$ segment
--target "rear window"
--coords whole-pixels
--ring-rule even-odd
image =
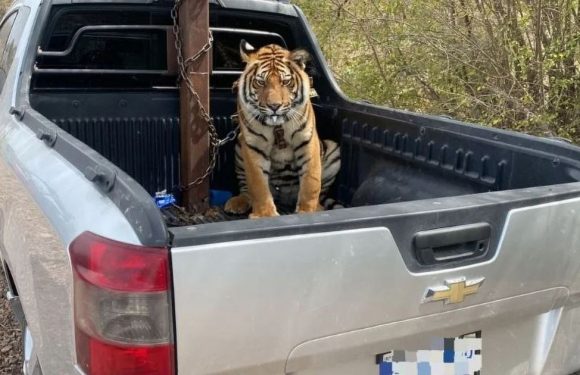
[[[169,7],[146,7],[117,5],[112,9],[95,10],[92,6],[55,7],[37,58],[33,83],[34,89],[55,88],[92,88],[96,89],[107,88],[129,89],[161,87],[165,88],[176,87],[177,72],[175,46]],[[230,88],[243,69],[243,64],[239,55],[239,45],[242,38],[257,47],[273,43],[286,46],[284,38],[276,32],[241,28],[211,27],[214,38],[212,54],[213,72],[211,82],[213,88]]]
[[[94,30],[88,29],[75,39],[74,43],[67,46],[70,51],[63,56],[43,56],[39,65],[44,69],[82,69],[105,70],[144,70],[161,71],[168,70],[167,51],[167,36],[165,30]],[[62,51],[57,49],[51,52]]]
[[[169,39],[172,21],[167,7],[114,5],[114,7],[98,7],[87,5],[54,6],[37,57],[33,79],[33,88],[38,89],[52,88],[67,89],[134,89],[175,86],[176,78],[175,60],[169,53]]]

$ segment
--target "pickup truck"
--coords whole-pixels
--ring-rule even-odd
[[[286,1],[250,0],[210,0],[210,23],[214,38],[211,83],[211,114],[221,137],[234,128],[235,97],[230,88],[242,69],[237,47],[242,38],[257,46],[275,42],[291,49],[301,47],[312,54],[311,71],[318,98],[313,99],[320,136],[341,143],[342,168],[331,195],[346,207],[317,213],[256,220],[222,217],[182,225],[155,204],[155,193],[179,187],[179,103],[170,0],[16,0],[0,23],[0,256],[10,288],[8,298],[24,329],[24,374],[380,374],[376,356],[393,350],[426,350],[434,338],[455,338],[476,332],[480,339],[483,374],[570,374],[580,367],[580,148],[560,140],[540,138],[351,100],[339,90],[302,11]],[[220,150],[219,161],[211,179],[211,189],[236,192],[232,143]]]

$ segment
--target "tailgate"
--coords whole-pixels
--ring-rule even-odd
[[[176,334],[178,369],[181,374],[227,373],[234,374],[380,374],[377,355],[393,350],[415,351],[429,348],[435,338],[451,338],[478,331],[482,338],[482,369],[484,374],[517,373],[543,374],[572,372],[580,367],[580,360],[566,343],[579,338],[578,319],[580,251],[580,198],[510,209],[496,229],[493,224],[489,251],[492,256],[469,262],[454,261],[447,265],[424,269],[411,262],[406,253],[413,236],[396,237],[401,228],[389,221],[355,229],[317,232],[176,247],[172,250],[175,296]],[[454,300],[425,302],[426,292],[461,278],[468,281],[486,278],[476,294],[466,295],[463,301]],[[423,215],[415,215],[411,220],[422,229],[448,227],[441,211],[431,222]],[[487,211],[481,207],[478,222],[486,222]],[[288,224],[296,217],[274,219]],[[341,210],[343,215],[354,215],[355,210]],[[557,354],[548,355],[552,347],[558,347]],[[249,228],[245,238],[252,236]],[[464,215],[463,220],[475,220]]]

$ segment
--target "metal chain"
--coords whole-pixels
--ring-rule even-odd
[[[202,119],[207,122],[208,126],[209,140],[209,162],[206,171],[200,176],[194,180],[180,187],[181,192],[187,190],[194,186],[202,184],[215,168],[217,161],[219,148],[224,145],[236,139],[239,126],[229,132],[225,138],[221,140],[220,139],[212,119],[207,110],[202,104],[201,99],[192,82],[189,76],[190,67],[200,58],[211,50],[213,43],[213,37],[210,31],[207,43],[194,55],[186,59],[183,56],[181,33],[181,29],[179,25],[179,10],[183,0],[176,0],[171,12],[171,17],[173,21],[173,29],[179,74],[179,79],[185,84],[200,112]]]

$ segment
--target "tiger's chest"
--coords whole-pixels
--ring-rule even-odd
[[[299,125],[289,124],[284,124],[284,125],[271,129],[272,137],[271,135],[272,142],[270,152],[270,159],[272,163],[272,169],[276,169],[277,166],[286,166],[289,164],[293,165],[295,162],[296,155],[295,151],[297,147],[307,140],[311,139],[312,134],[310,129],[301,129]]]
[[[288,127],[282,131],[274,129],[273,134],[273,143],[270,154],[270,160],[271,162],[269,183],[272,196],[275,202],[289,207],[296,204],[295,203],[299,188],[299,175],[300,167],[294,149],[303,142],[305,138],[299,131],[295,133],[296,128]]]
[[[268,158],[272,163],[272,167],[282,164],[289,164],[294,162],[295,156],[295,148],[312,138],[312,129],[299,124],[287,123],[282,125],[274,127],[261,125],[257,126],[253,124],[247,126],[247,131],[244,132],[245,141],[250,145],[261,150]]]
[[[306,124],[298,125],[287,123],[278,127],[256,126],[248,127],[244,134],[245,141],[254,148],[262,150],[267,158],[267,165],[261,167],[269,169],[269,183],[271,192],[275,201],[281,204],[290,206],[295,203],[299,188],[300,160],[297,160],[297,148],[301,148],[298,153],[304,153],[305,148],[300,146],[306,141],[310,141],[313,135],[311,127],[306,126]]]

